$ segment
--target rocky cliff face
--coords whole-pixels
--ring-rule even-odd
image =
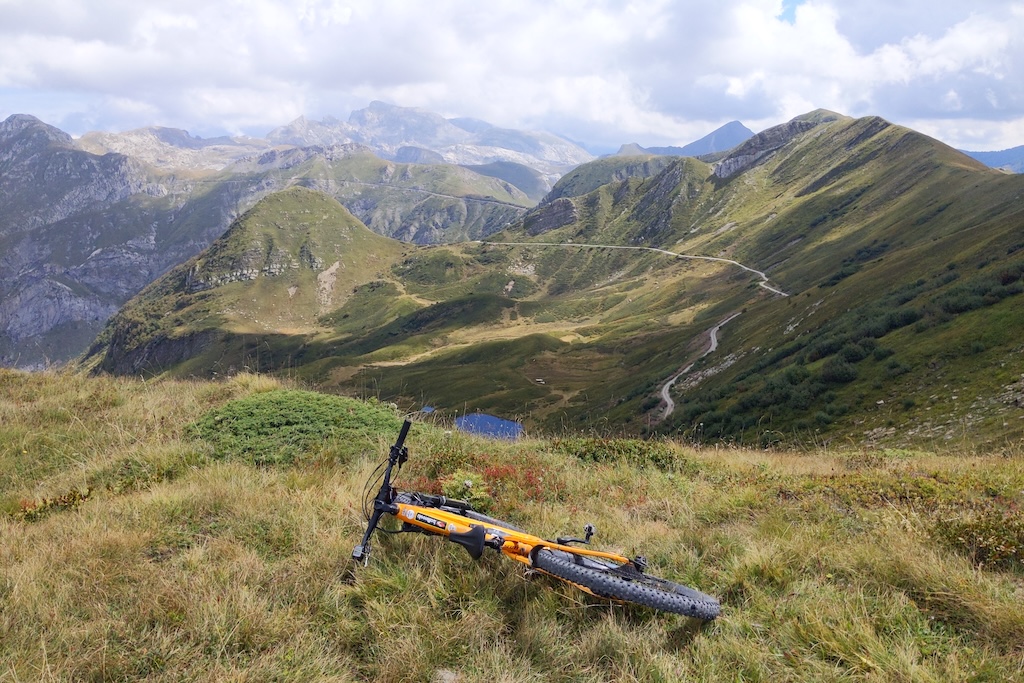
[[[765,130],[750,138],[733,150],[730,154],[715,165],[714,175],[725,180],[761,162],[791,141],[798,135],[823,123],[838,119],[840,115],[820,110],[805,117],[801,117]]]
[[[242,157],[258,154],[272,147],[272,143],[265,140],[243,137],[221,137],[210,139],[194,137],[184,130],[159,127],[150,127],[117,134],[101,132],[88,132],[76,141],[78,148],[96,155],[103,155],[112,152],[129,156],[158,168],[214,170],[221,169]]]
[[[579,216],[576,206],[571,199],[563,197],[541,206],[530,213],[524,220],[524,228],[529,236],[536,236],[576,222]]]
[[[165,270],[209,243],[230,220],[231,202],[206,189],[202,208],[195,203],[196,186],[157,174],[143,162],[114,152],[100,156],[81,150],[68,135],[29,116],[16,115],[0,124],[0,365],[32,367],[64,361],[78,354],[120,305]],[[189,228],[174,230],[183,223]]]
[[[121,155],[97,156],[79,151],[70,136],[29,116],[14,115],[0,125],[0,204],[5,209],[0,215],[0,235],[9,235],[60,221],[89,207],[100,207],[118,202],[147,190],[158,191],[147,187],[147,177],[141,163]]]

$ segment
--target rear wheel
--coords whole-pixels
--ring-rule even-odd
[[[593,557],[542,548],[536,552],[533,566],[539,570],[588,589],[597,596],[638,604],[664,611],[682,614],[704,620],[712,620],[720,614],[720,605],[716,599],[697,590],[637,571],[632,565],[619,566]]]

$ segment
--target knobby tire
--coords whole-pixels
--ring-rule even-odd
[[[621,575],[583,565],[566,558],[577,557],[564,552],[556,552],[541,548],[535,555],[534,565],[537,569],[588,589],[598,596],[642,605],[656,609],[706,620],[713,620],[719,615],[720,605],[716,599],[693,589],[662,579],[644,574],[636,574],[627,579],[628,573]]]

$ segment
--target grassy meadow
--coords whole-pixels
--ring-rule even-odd
[[[391,405],[316,394],[265,376],[240,375],[226,381],[136,380],[0,370],[0,681],[222,680],[227,681],[677,681],[1006,681],[1024,678],[1024,446],[988,453],[868,449],[803,451],[755,450],[568,434],[509,443],[480,440],[425,421],[415,424],[408,441],[411,457],[401,476],[406,486],[470,495],[488,511],[550,538],[595,523],[597,546],[648,556],[653,572],[720,597],[723,616],[710,623],[597,600],[542,576],[526,576],[519,566],[490,552],[474,564],[461,548],[428,537],[378,535],[369,567],[353,567],[348,558],[365,525],[361,509],[364,484],[393,440],[402,417]]]

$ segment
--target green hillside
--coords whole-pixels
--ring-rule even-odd
[[[544,201],[549,202],[562,197],[577,197],[588,193],[614,181],[621,181],[631,178],[642,178],[654,175],[672,163],[672,157],[666,157],[649,154],[633,156],[614,156],[596,160],[579,166],[565,174],[554,186]]]
[[[200,255],[175,268],[126,305],[109,324],[85,357],[100,370],[122,373],[143,372],[186,360],[189,368],[202,368],[202,373],[239,371],[245,360],[226,356],[229,341],[278,334],[304,335],[317,333],[317,317],[346,302],[355,286],[374,278],[409,247],[371,232],[336,201],[320,193],[297,187],[269,196],[235,222],[229,230]],[[260,341],[253,345],[259,354]]]
[[[309,228],[296,216],[344,210],[325,196],[295,189],[262,201],[200,257],[171,272],[140,295],[113,319],[85,361],[100,370],[122,374],[209,376],[245,369],[291,374],[316,385],[408,403],[429,404],[447,413],[471,407],[509,415],[532,413],[532,424],[563,421],[566,409],[587,410],[597,396],[604,402],[641,397],[654,389],[653,379],[645,386],[636,386],[638,370],[655,378],[670,372],[688,351],[665,337],[687,323],[696,326],[739,299],[745,302],[750,277],[736,281],[725,264],[680,261],[661,254],[583,248],[563,250],[469,244],[417,248],[381,238],[361,227],[352,230],[364,238],[326,256],[322,248],[329,238],[309,239]],[[334,259],[343,263],[330,305],[315,305],[313,283]],[[328,235],[339,218],[323,222]]]
[[[546,195],[551,186],[539,171],[519,163],[504,161],[498,161],[485,164],[468,164],[463,166],[478,174],[503,180],[520,190],[529,198],[534,201],[539,201]]]
[[[558,216],[574,215],[575,221],[551,220],[545,232],[544,205],[527,215],[519,228],[493,237],[498,240],[652,245],[683,253],[729,258],[766,272],[772,283],[792,296],[751,298],[744,314],[723,330],[721,348],[694,367],[701,381],[677,383],[677,412],[651,429],[703,440],[726,438],[746,442],[827,440],[838,437],[908,443],[923,439],[1003,442],[1024,436],[1019,407],[1024,366],[1019,339],[1024,338],[1024,312],[1019,295],[1024,289],[1024,206],[1019,201],[1023,179],[995,172],[929,138],[876,118],[855,120],[819,112],[754,138],[732,156],[766,154],[753,165],[723,179],[696,160],[679,159],[655,177],[614,182],[558,208]]]
[[[507,180],[455,165],[398,163],[379,158],[367,148],[355,145],[345,148],[322,150],[314,148],[269,153],[258,159],[230,167],[218,176],[218,181],[279,191],[297,183],[333,196],[376,233],[404,241],[427,244],[477,239],[498,230],[521,214],[536,202]]]
[[[693,158],[651,158],[658,166],[615,175],[636,159],[599,160],[567,177],[543,203],[484,242],[418,248],[369,241],[355,261],[373,266],[347,268],[345,295],[320,308],[300,303],[311,288],[300,283],[293,302],[276,274],[188,293],[187,268],[157,284],[114,320],[93,355],[106,354],[102,368],[112,372],[209,376],[243,368],[282,373],[331,390],[439,409],[445,415],[478,410],[523,419],[533,430],[596,429],[606,433],[671,434],[698,441],[828,443],[838,439],[903,446],[936,442],[1004,444],[1024,436],[1020,410],[1024,369],[1019,339],[1024,338],[1024,210],[1018,199],[1023,179],[993,171],[934,140],[876,118],[854,120],[820,110],[753,137],[713,166]],[[252,211],[288,231],[295,217],[262,204]],[[694,369],[671,387],[674,409],[668,414],[660,396],[667,381],[694,361]],[[293,271],[311,279],[338,256],[316,256],[321,265]],[[703,357],[713,327],[726,320],[715,353]],[[237,262],[244,245],[223,240],[219,249]],[[164,312],[177,310],[175,331],[168,335]],[[133,337],[129,355],[108,340]]]
[[[723,614],[711,624],[599,600],[524,569],[490,551],[477,563],[453,544],[411,534],[379,537],[367,568],[348,561],[365,525],[360,507],[365,483],[393,440],[402,416],[388,405],[314,393],[269,378],[243,374],[218,382],[131,379],[0,370],[0,659],[4,679],[25,680],[637,681],[716,680],[780,681],[1013,681],[1024,677],[1024,568],[1024,454],[853,448],[796,453],[577,436],[496,444],[451,431],[449,422],[415,424],[401,486],[453,491],[471,476],[490,512],[550,538],[595,523],[598,547],[646,555],[652,570],[720,597]]]

